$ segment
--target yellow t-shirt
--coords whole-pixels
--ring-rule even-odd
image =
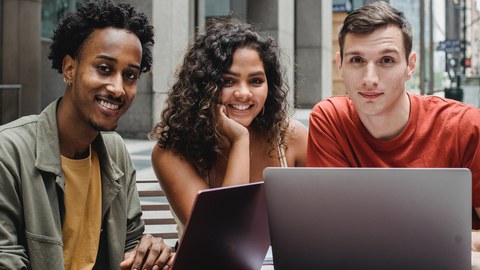
[[[98,157],[95,151],[90,150],[90,154],[88,158],[75,160],[61,156],[62,168],[66,180],[65,189],[65,218],[62,230],[63,240],[64,265],[65,269],[92,269],[95,263],[98,250],[101,226],[102,204],[100,166]]]

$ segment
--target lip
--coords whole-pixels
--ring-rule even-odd
[[[383,95],[383,93],[379,92],[359,92],[359,95],[366,99],[372,100],[377,98]]]
[[[245,113],[251,111],[251,109],[255,106],[252,104],[229,104],[228,107],[231,110],[237,113]]]
[[[98,107],[102,113],[108,116],[118,116],[120,113],[121,109],[123,106],[123,102],[119,102],[114,100],[103,97],[96,97],[95,100],[97,104]]]

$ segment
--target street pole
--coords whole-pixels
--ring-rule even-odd
[[[466,33],[467,27],[467,19],[466,21],[467,13],[467,0],[463,0],[463,26],[462,30],[463,36],[462,58],[463,74],[465,76],[466,69],[465,64],[466,55],[467,39],[467,31]]]
[[[420,0],[420,53],[420,86],[419,84],[420,90],[420,94],[423,95],[425,94],[425,69],[426,71],[425,62],[425,18],[424,20],[425,14],[425,0]]]
[[[435,83],[434,76],[434,46],[433,33],[434,29],[433,24],[433,0],[430,0],[429,3],[429,55],[429,77],[428,94],[431,95],[434,93],[434,81]]]

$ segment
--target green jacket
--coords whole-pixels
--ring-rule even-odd
[[[61,166],[56,114],[58,100],[51,104],[39,115],[23,117],[0,127],[0,269],[63,269],[63,253],[62,226],[65,214],[64,196],[65,182]],[[123,259],[124,252],[133,248],[138,242],[144,232],[144,222],[141,218],[141,209],[136,184],[136,173],[123,141],[116,132],[101,132],[92,144],[99,156],[101,170],[102,192],[102,227],[99,251],[95,269],[119,269],[118,265]]]

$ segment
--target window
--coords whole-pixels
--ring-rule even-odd
[[[76,7],[79,3],[87,1],[85,0],[42,0],[42,9],[41,13],[42,19],[42,37],[49,38],[53,36],[53,30],[57,24],[59,20],[66,12],[75,10]]]

